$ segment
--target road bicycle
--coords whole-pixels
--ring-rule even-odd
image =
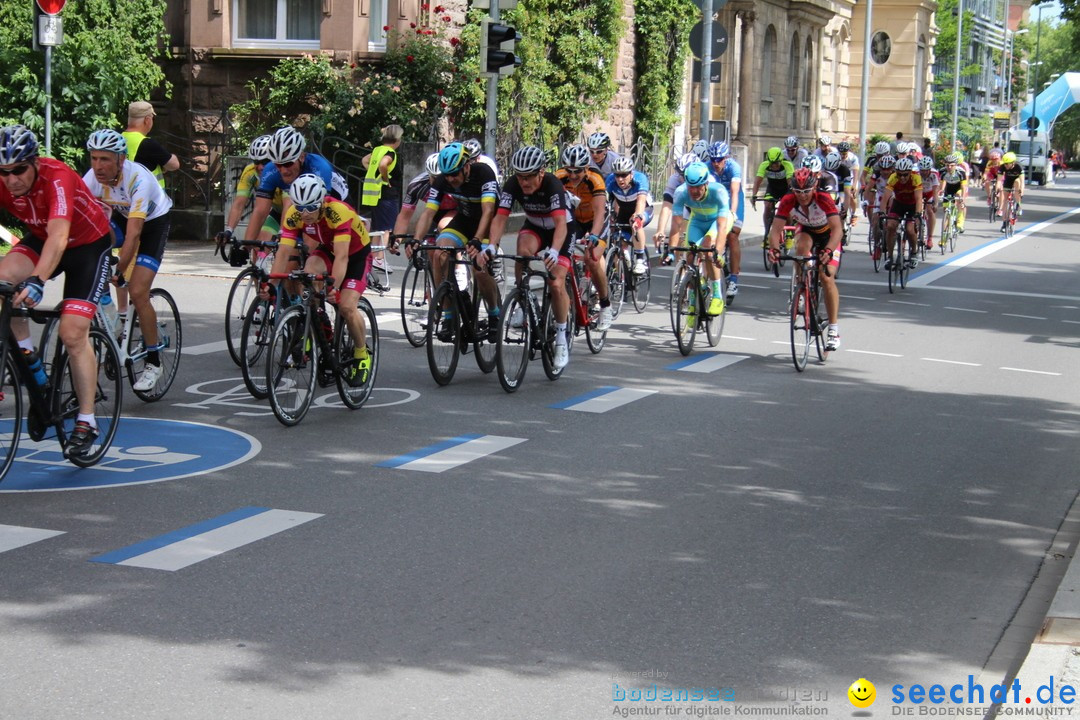
[[[874,221],[874,207],[867,208],[864,200],[864,208],[869,219],[867,236],[870,256],[871,256],[875,273],[880,272],[885,252],[885,232],[886,220],[884,211],[877,213],[877,217]]]
[[[300,301],[282,309],[275,323],[266,358],[266,384],[272,410],[279,421],[286,426],[296,425],[304,418],[312,402],[316,385],[327,386],[335,382],[343,403],[350,409],[358,409],[367,401],[373,389],[379,363],[379,343],[377,322],[370,302],[362,295],[358,301],[358,309],[363,314],[366,336],[362,339],[353,338],[340,312],[332,322],[325,302],[334,282],[333,276],[296,270],[288,273],[270,273],[270,279],[290,280],[301,284]],[[358,379],[352,374],[356,363],[352,349],[360,342],[365,343],[372,363],[366,377]]]
[[[948,246],[949,252],[955,252],[955,245],[959,231],[958,227],[959,207],[955,196],[944,196],[942,200],[943,214],[943,221],[939,246],[941,254],[944,255]]]
[[[818,259],[812,255],[793,257],[795,265],[793,284],[794,288],[789,307],[789,321],[792,358],[797,371],[802,372],[806,367],[809,356],[811,344],[815,344],[819,361],[824,362],[828,356],[825,335],[829,320],[821,317],[822,295],[820,280],[818,276]]]
[[[637,312],[644,312],[649,300],[651,284],[651,258],[646,244],[644,251],[644,271],[641,275],[633,272],[636,254],[633,249],[634,225],[613,222],[609,211],[608,229],[604,232],[610,243],[605,255],[607,275],[613,318],[618,317],[625,299],[630,298]]]
[[[520,388],[530,361],[540,354],[545,373],[550,380],[557,380],[566,368],[555,368],[554,359],[556,340],[556,330],[550,290],[547,281],[550,275],[542,259],[536,256],[505,255],[503,259],[523,264],[520,276],[504,296],[500,316],[501,320],[496,349],[496,361],[500,383],[506,392],[511,393]],[[572,349],[573,340],[576,334],[574,313],[569,311],[567,319],[567,337],[568,351]]]
[[[589,267],[584,263],[584,253],[592,251],[592,246],[586,243],[573,243],[571,256],[573,265],[572,272],[567,272],[567,289],[571,302],[570,310],[575,320],[575,336],[584,331],[587,345],[593,354],[599,353],[603,348],[606,338],[607,330],[601,331],[597,329],[601,312],[599,295]]]
[[[0,312],[0,480],[9,471],[17,453],[24,418],[29,439],[36,443],[48,438],[56,438],[62,451],[67,448],[70,435],[74,431],[79,409],[70,359],[64,344],[57,342],[51,354],[43,359],[40,371],[45,373],[47,381],[41,386],[14,338],[10,325],[12,317],[26,317],[40,324],[59,319],[61,310],[13,308],[12,298],[17,292],[17,286],[0,281],[0,298],[3,302]],[[111,447],[119,422],[123,393],[121,369],[115,348],[115,341],[99,328],[90,327],[89,341],[96,358],[94,413],[99,433],[85,453],[68,457],[69,461],[80,467],[89,467],[99,462]]]
[[[250,241],[235,239],[230,243],[219,241],[215,254],[220,254],[223,260],[232,267],[242,268],[231,284],[226,300],[225,317],[225,335],[229,355],[239,367],[242,363],[242,356],[240,350],[240,339],[245,316],[258,291],[259,279],[256,271],[260,269],[269,273],[279,241]]]
[[[1016,199],[1015,192],[1010,192],[1005,208],[1003,216],[1004,231],[1005,237],[1011,237],[1015,231],[1015,227],[1019,213],[1019,203]]]
[[[762,241],[763,263],[766,271],[772,271],[775,277],[780,277],[780,271],[789,257],[794,244],[794,236],[798,227],[794,225],[785,225],[783,239],[779,254],[775,259],[770,253],[769,242],[769,236],[772,224],[775,217],[775,206],[778,201],[769,196],[757,196],[753,198],[753,202],[764,201],[765,205],[763,210],[764,230],[765,234]]]
[[[419,246],[413,252],[428,255],[428,265],[435,260],[429,256],[434,252],[446,253],[448,262],[444,279],[434,291],[428,311],[426,339],[429,370],[437,383],[442,386],[449,384],[454,376],[460,355],[472,346],[479,369],[485,374],[494,371],[496,362],[496,349],[489,324],[492,320],[492,310],[497,309],[499,301],[497,291],[494,307],[490,306],[474,283],[463,288],[457,267],[471,267],[474,261],[467,257],[464,249],[430,246]]]
[[[995,180],[987,191],[987,199],[989,220],[994,223],[1000,206],[999,188]]]
[[[889,292],[894,293],[897,286],[902,289],[906,288],[910,271],[914,266],[917,249],[923,246],[925,229],[924,218],[913,213],[905,213],[899,220],[895,233],[893,250],[887,263]],[[907,224],[910,220],[915,226],[915,240],[909,240],[907,232]],[[913,249],[905,252],[904,247],[912,242],[916,243]]]
[[[726,315],[726,307],[720,315],[708,315],[707,310],[712,298],[712,293],[708,277],[702,266],[704,262],[713,262],[707,257],[716,253],[715,247],[703,248],[697,244],[679,248],[690,255],[689,261],[681,261],[680,268],[681,274],[669,301],[669,310],[672,326],[680,353],[684,356],[689,355],[692,350],[696,335],[699,329],[704,329],[710,346],[714,347],[719,343]]]
[[[409,234],[392,234],[390,238],[391,242],[391,251],[396,254],[400,251],[396,248],[399,242],[406,247],[408,260],[403,274],[400,301],[400,310],[403,329],[407,340],[412,347],[421,347],[426,343],[430,300],[434,291],[434,283],[428,255],[422,248],[434,246],[434,235],[430,234],[422,241]]]

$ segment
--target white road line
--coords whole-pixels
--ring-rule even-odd
[[[870,351],[850,349],[845,349],[844,352],[851,353],[864,354],[877,356],[892,357],[899,358],[904,356],[900,354],[891,353]]]
[[[21,547],[56,536],[64,534],[64,532],[51,530],[9,525],[0,525],[0,552],[4,552]]]
[[[601,388],[607,391],[600,394],[590,393],[584,396],[566,401],[571,404],[562,403],[552,406],[559,409],[601,414],[657,393],[659,391],[629,388]]]
[[[840,297],[847,299],[855,299],[857,300],[872,301],[877,299],[872,297],[859,296],[855,295],[841,294]]]
[[[974,313],[987,314],[989,311],[976,309],[962,308],[949,306],[945,306],[944,309],[957,311]]]
[[[739,288],[746,287],[757,289],[772,289],[768,286],[761,286],[750,284],[746,284],[741,282],[737,284],[741,287]]]
[[[1059,309],[1080,309],[1076,306],[1070,305],[1056,305],[1051,307]]]
[[[998,369],[1002,370],[1019,372],[1052,376],[1061,376],[1061,373],[1043,371],[1009,367],[1001,367]]]
[[[735,355],[724,353],[714,352],[712,353],[705,353],[699,357],[695,357],[688,360],[684,360],[665,367],[665,369],[684,372],[701,373],[710,373],[740,362],[749,358],[749,356],[741,355]]]
[[[951,360],[934,358],[925,357],[919,359],[926,361],[950,364],[974,367],[981,367],[981,364],[968,362]]]
[[[894,300],[889,300],[888,303],[925,307],[930,307],[930,305],[926,303],[921,303],[908,301]]]
[[[527,439],[489,435],[467,435],[428,447],[411,454],[392,459],[378,464],[378,466],[432,473],[440,473],[509,448],[526,441]]]
[[[1024,319],[1041,320],[1047,320],[1047,318],[1043,317],[1026,315],[1010,313],[1002,313],[1003,316],[1020,318]]]
[[[788,345],[791,343],[788,341],[775,340],[770,342],[773,344]]]
[[[1062,322],[1072,324],[1080,324],[1080,321],[1070,320],[1062,320]]]
[[[745,337],[729,335],[726,335],[722,338],[727,339],[750,341],[756,341],[756,339],[754,338]]]
[[[182,354],[196,356],[209,354],[226,350],[228,341],[222,340],[193,346],[186,346],[182,348]]]

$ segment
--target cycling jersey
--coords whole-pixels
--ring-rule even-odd
[[[857,156],[851,152],[845,154],[841,153],[841,166],[846,167],[849,171],[851,176],[854,177],[860,172],[860,162]]]
[[[260,177],[257,171],[254,163],[249,163],[242,171],[241,175],[237,183],[235,193],[236,197],[250,197],[256,190],[258,186]],[[272,199],[272,208],[279,213],[282,209],[283,204],[281,190],[279,189],[274,192]]]
[[[714,165],[710,163],[710,169],[713,175],[728,191],[730,200],[733,204],[737,200],[736,216],[733,224],[735,228],[741,228],[744,220],[745,214],[744,189],[742,187],[742,172],[741,167],[734,159],[729,157],[726,161],[723,169],[718,173]],[[732,196],[732,186],[734,180],[740,180],[740,187],[737,199]]]
[[[597,171],[603,177],[608,177],[613,171],[613,166],[614,162],[623,156],[609,149],[606,153],[603,163],[597,164],[590,154],[590,162],[589,167]]]
[[[555,228],[557,218],[562,217],[569,223],[571,217],[567,192],[558,178],[549,173],[545,173],[536,192],[526,195],[522,189],[516,176],[510,177],[504,184],[499,200],[497,211],[498,215],[509,215],[515,202],[522,208],[527,223],[535,227],[551,230]]]
[[[922,180],[923,193],[924,199],[929,199],[934,195],[940,183],[940,177],[937,170],[931,170],[926,174],[919,173]]]
[[[805,148],[799,147],[794,149],[795,152],[793,156],[791,152],[792,148],[784,148],[784,156],[783,160],[790,162],[795,167],[801,167],[802,162],[809,154]]]
[[[367,248],[371,242],[363,221],[351,206],[327,195],[319,219],[315,224],[306,224],[295,206],[290,207],[282,222],[281,245],[295,248],[298,237],[302,234],[317,244],[319,248],[333,255],[335,242],[348,242],[348,252],[350,256]]]
[[[1018,163],[1014,163],[1011,168],[1002,164],[1000,171],[1003,179],[1002,185],[1005,190],[1012,190],[1016,188],[1017,180],[1023,177],[1024,173],[1023,169]]]
[[[664,188],[662,196],[662,200],[669,203],[673,202],[675,192],[684,181],[684,179],[681,173],[675,172],[670,175]]]
[[[425,171],[413,178],[406,187],[402,202],[402,209],[413,209],[421,203],[426,201],[430,191],[430,175]],[[455,199],[447,195],[442,198],[439,210],[444,212],[455,210],[457,206]]]
[[[131,161],[124,161],[116,185],[103,185],[98,182],[92,169],[87,172],[82,179],[91,193],[126,218],[139,218],[149,221],[164,216],[172,207],[172,202],[161,187],[152,173],[141,164]]]
[[[838,183],[838,187],[840,190],[853,186],[853,170],[841,163],[835,170],[831,171],[837,179]]]
[[[65,164],[51,158],[41,157],[36,160],[37,176],[28,194],[13,198],[5,184],[0,183],[0,206],[8,210],[13,216],[24,224],[31,235],[44,240],[48,238],[47,223],[53,219],[65,219],[71,222],[67,247],[75,247],[92,243],[109,234],[109,223],[106,214],[97,200],[77,173]]]
[[[828,193],[834,196],[841,191],[841,187],[840,182],[837,176],[833,171],[823,170],[819,176],[817,187],[818,191]]]
[[[440,175],[432,181],[426,204],[431,210],[437,210],[441,208],[444,197],[448,196],[456,200],[459,217],[474,219],[479,221],[483,204],[489,203],[493,205],[497,202],[499,191],[497,180],[494,171],[485,164],[477,162],[468,165],[465,180],[459,188],[455,189],[444,176]]]
[[[898,175],[894,172],[889,177],[887,183],[887,187],[892,189],[895,197],[895,202],[904,205],[914,205],[917,194],[921,191],[922,183],[922,178],[916,173],[912,173],[907,182],[901,182]]]
[[[728,191],[719,182],[709,182],[704,197],[700,200],[694,200],[690,195],[688,186],[684,183],[677,189],[673,202],[673,212],[691,221],[714,222],[722,215],[730,215],[730,201]]]
[[[598,196],[606,198],[606,188],[602,177],[595,171],[590,168],[581,176],[581,180],[573,189],[569,185],[570,174],[564,169],[559,169],[554,175],[562,182],[567,192],[577,196],[579,200],[577,207],[573,210],[574,219],[583,225],[590,225],[594,218],[593,199]]]
[[[786,224],[798,224],[805,230],[812,233],[822,233],[827,229],[830,217],[838,216],[838,210],[833,200],[827,193],[818,191],[814,193],[812,201],[805,207],[800,205],[794,192],[783,197],[777,206],[775,218],[783,220]]]
[[[291,183],[287,183],[282,179],[279,169],[272,163],[268,163],[264,169],[260,178],[259,185],[255,192],[256,197],[270,199],[274,196],[275,191],[286,192]],[[299,174],[309,173],[318,175],[324,181],[324,188],[333,188],[333,169],[330,163],[324,157],[314,154],[306,153]]]
[[[612,196],[617,203],[636,203],[638,197],[642,195],[646,196],[646,208],[651,208],[653,202],[649,196],[650,189],[648,177],[640,171],[635,170],[632,174],[631,182],[625,190],[620,187],[614,174],[607,175],[606,186],[608,194]]]
[[[941,180],[945,188],[944,192],[947,194],[953,194],[961,187],[967,183],[968,176],[962,167],[958,166],[950,172],[947,168],[940,173]],[[949,188],[957,188],[952,190]]]
[[[759,165],[756,176],[765,180],[766,186],[766,196],[777,200],[788,192],[790,178],[794,175],[794,165],[786,160],[782,160],[779,168],[774,168],[772,163],[766,160]]]

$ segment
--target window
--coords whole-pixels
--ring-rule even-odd
[[[374,52],[385,52],[387,44],[386,34],[382,28],[388,24],[388,0],[368,0],[367,5],[369,9],[369,27],[368,50]]]
[[[787,127],[792,128],[796,128],[797,118],[797,107],[799,99],[799,91],[800,87],[799,80],[800,63],[799,42],[797,34],[792,36],[789,58],[789,63],[791,70],[791,74],[789,78],[788,99]]]
[[[878,31],[871,37],[871,59],[874,64],[881,65],[885,64],[889,59],[891,55],[892,43],[890,36],[883,31]]]
[[[318,0],[233,0],[234,18],[234,47],[247,48],[263,48],[270,47],[304,49],[318,49],[320,36],[321,4]]]
[[[804,130],[811,130],[811,117],[810,109],[813,92],[812,82],[814,75],[813,69],[814,65],[813,43],[812,39],[808,37],[806,41],[805,50],[805,60],[803,64],[803,88],[801,102],[801,108],[802,112],[801,117],[802,122],[801,125]]]
[[[925,36],[920,35],[917,43],[915,64],[914,69],[915,75],[914,90],[915,94],[914,99],[914,108],[918,111],[924,110],[925,96],[926,63],[927,51],[926,40]]]
[[[776,32],[773,26],[769,25],[765,33],[761,85],[761,114],[760,121],[763,126],[770,126],[772,121],[771,114],[773,88],[773,73],[776,55]]]

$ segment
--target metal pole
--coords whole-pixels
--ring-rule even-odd
[[[46,96],[45,113],[45,150],[47,155],[51,155],[51,140],[52,90],[51,75],[52,53],[52,47],[48,45],[44,47],[45,55],[45,92]]]
[[[1010,126],[1012,125],[1011,120],[1011,88],[1013,77],[1014,53],[1014,47],[1015,37],[1007,37],[1008,48],[1007,79],[1005,90],[1005,105],[1010,115]]]
[[[709,133],[709,122],[711,118],[711,67],[712,61],[711,46],[712,42],[713,0],[703,0],[702,11],[703,15],[702,42],[702,55],[700,93],[699,99],[700,105],[700,127],[699,138],[711,140]]]
[[[497,73],[489,76],[486,97],[485,144],[485,153],[490,157],[495,157],[496,149],[497,103],[497,88],[500,75]],[[500,17],[498,0],[490,0],[490,15],[492,22],[498,22]],[[485,69],[487,58],[480,58],[481,70]]]
[[[953,117],[951,141],[952,152],[956,151],[958,125],[959,101],[959,81],[961,66],[962,24],[964,9],[964,0],[959,0],[957,20],[956,51],[955,55],[954,78],[953,88],[954,92],[954,96],[952,113]]]
[[[1043,6],[1040,4],[1039,9],[1035,58],[1035,70],[1034,83],[1032,87],[1033,98],[1032,101],[1032,113],[1030,118],[1037,118],[1038,77],[1038,73],[1041,33],[1041,18]],[[1028,183],[1032,182],[1034,173],[1033,162],[1034,139],[1035,131],[1033,126],[1029,131],[1028,135],[1029,153],[1029,159],[1027,177]]]
[[[860,94],[859,129],[860,146],[859,151],[860,163],[864,164],[868,153],[866,149],[868,120],[867,115],[869,86],[870,52],[873,4],[873,0],[866,0],[864,31],[864,50],[862,62],[862,78]]]
[[[1009,20],[1010,0],[1005,0],[1004,8],[1003,31],[1003,52],[1007,49],[1007,45],[1009,38]],[[1001,66],[1002,74],[1002,90],[999,94],[999,104],[1006,93],[1004,85],[1006,78],[1005,56],[1003,56],[1003,61]]]

